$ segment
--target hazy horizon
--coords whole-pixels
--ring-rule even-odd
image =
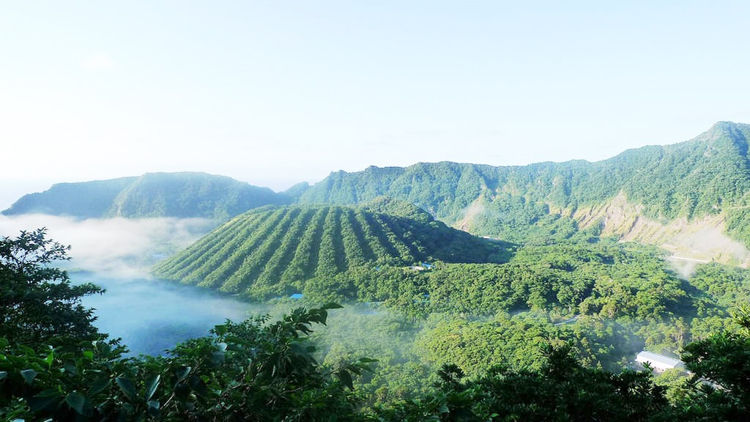
[[[62,183],[71,183],[111,179],[123,177],[136,177],[146,173],[160,173],[169,171],[152,170],[139,174],[124,174],[112,177],[82,177],[69,180],[58,180],[54,179],[36,180],[32,179],[0,180],[0,210],[6,209],[22,196],[31,193],[37,193],[49,189],[53,184]],[[275,183],[263,184],[251,180],[247,180],[227,174],[206,172],[201,170],[177,170],[168,172],[198,172],[230,177],[237,180],[257,186],[269,188],[276,192],[282,192],[297,184],[306,182],[312,185],[322,180],[329,175],[338,171],[357,172],[372,166],[381,167],[404,167],[420,163],[434,163],[439,161],[418,161],[409,164],[399,165],[379,165],[371,164],[361,168],[349,169],[340,168],[335,170],[331,170],[324,176],[314,179],[306,179],[288,182],[281,184]],[[542,162],[534,161],[522,163],[497,164],[475,161],[471,164],[476,164],[496,166],[522,166]],[[581,160],[592,162],[607,160],[627,150],[622,150],[613,155],[596,160],[591,160],[583,158],[570,158],[565,160],[553,161],[558,163],[563,162]],[[672,142],[645,144],[634,148],[650,145],[667,145],[687,141],[700,134],[696,134],[689,138]],[[443,161],[456,161],[454,160],[439,160]],[[744,122],[732,122],[744,124]]]

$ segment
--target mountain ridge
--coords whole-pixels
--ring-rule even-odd
[[[619,195],[625,195],[628,202],[642,206],[640,212],[644,217],[665,223],[683,217],[688,219],[721,213],[726,223],[726,234],[750,246],[750,233],[745,228],[750,216],[736,210],[744,210],[746,192],[750,191],[750,167],[747,156],[750,125],[720,121],[694,139],[665,146],[652,145],[628,150],[608,159],[594,162],[575,160],[560,163],[546,162],[520,166],[493,166],[451,162],[421,163],[399,168],[368,168],[359,172],[337,172],[306,190],[297,201],[301,203],[354,204],[369,200],[376,195],[389,196],[416,204],[446,223],[477,234],[503,238],[511,241],[546,240],[560,240],[579,230],[579,221],[574,218],[576,210],[611,201]]]
[[[154,217],[195,217],[225,219],[255,207],[271,204],[283,204],[291,201],[286,195],[274,192],[268,188],[254,186],[228,177],[199,172],[153,172],[137,176],[85,182],[55,184],[45,192],[26,194],[1,213],[8,215],[39,213],[87,218],[126,217],[131,218]]]
[[[404,167],[370,167],[358,172],[335,171],[316,184],[300,183],[281,193],[233,181],[206,185],[219,192],[202,192],[193,185],[181,195],[169,195],[167,191],[183,191],[178,184],[169,189],[129,178],[112,179],[110,188],[102,188],[103,181],[56,185],[45,193],[26,195],[4,213],[11,214],[31,209],[46,210],[44,206],[56,201],[57,213],[74,214],[80,208],[79,217],[189,215],[226,219],[258,206],[291,204],[360,205],[380,197],[389,197],[415,205],[446,224],[476,234],[520,243],[535,242],[547,243],[567,239],[583,230],[599,231],[608,235],[627,237],[632,234],[624,225],[610,226],[593,210],[616,205],[628,212],[630,219],[641,218],[666,227],[682,217],[689,222],[708,217],[720,233],[750,246],[750,199],[745,197],[750,190],[749,125],[722,121],[690,140],[666,145],[651,145],[626,150],[613,157],[598,161],[575,160],[508,166],[451,162],[419,163]],[[637,237],[647,243],[662,244],[661,236],[646,236],[642,230]],[[80,203],[71,205],[70,198],[76,197]],[[243,188],[253,193],[242,197]],[[89,191],[99,192],[100,196],[90,195]],[[602,220],[591,219],[595,214]]]

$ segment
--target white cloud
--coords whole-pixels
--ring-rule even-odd
[[[114,61],[108,56],[103,54],[99,54],[87,58],[81,62],[81,66],[83,69],[95,71],[108,70],[114,68]]]

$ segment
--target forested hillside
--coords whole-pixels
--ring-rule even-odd
[[[339,305],[329,303],[313,309],[291,308],[276,320],[266,315],[215,326],[207,336],[187,340],[159,356],[126,357],[127,347],[96,329],[94,310],[82,306],[82,297],[105,292],[91,283],[73,284],[66,272],[49,265],[52,261],[66,258],[67,247],[46,239],[44,229],[0,239],[0,388],[0,420],[200,420],[263,421],[280,420],[425,421],[551,420],[672,421],[746,420],[749,410],[750,309],[738,307],[732,322],[722,315],[726,304],[747,299],[750,271],[711,266],[688,284],[663,271],[652,251],[621,244],[605,244],[589,248],[579,245],[534,247],[518,252],[511,262],[489,270],[458,267],[435,280],[436,289],[467,274],[469,279],[486,278],[458,288],[482,291],[495,279],[504,285],[501,266],[511,266],[508,288],[497,303],[515,309],[514,297],[530,307],[565,306],[587,297],[611,297],[579,308],[586,315],[555,322],[555,312],[499,312],[486,318],[454,313],[433,314],[427,321],[386,312],[373,303],[333,316]],[[690,375],[671,369],[661,375],[620,367],[642,346],[632,333],[637,330],[639,335],[666,335],[681,346],[680,354]],[[683,317],[701,321],[702,335],[690,337]],[[433,296],[410,295],[404,304],[429,305]],[[425,324],[412,346],[402,340],[421,323]],[[334,333],[313,334],[329,322]],[[543,279],[551,280],[556,285],[546,290]],[[462,302],[463,296],[456,291],[449,297]],[[393,285],[393,295],[403,294]],[[364,317],[372,324],[360,325]]]
[[[184,251],[158,265],[154,271],[157,276],[232,293],[240,293],[253,298],[264,298],[302,290],[305,281],[315,277],[328,277],[357,267],[405,266],[436,260],[448,262],[501,262],[508,257],[508,245],[479,238],[448,227],[412,205],[382,199],[362,208],[331,206],[303,206],[269,207],[251,211],[235,218],[204,237]]]
[[[370,168],[356,173],[337,172],[301,193],[298,200],[303,203],[357,204],[384,195],[413,203],[425,209],[442,221],[476,234],[493,236],[512,241],[557,240],[569,237],[578,229],[584,210],[612,201],[621,194],[636,207],[640,216],[664,222],[681,217],[688,219],[709,215],[721,215],[726,222],[726,232],[750,245],[746,222],[748,207],[745,194],[750,187],[750,170],[748,166],[748,140],[750,125],[721,122],[691,141],[665,146],[650,146],[627,151],[610,159],[597,162],[576,161],[500,167],[446,162],[417,164],[407,167]],[[598,225],[604,221],[587,221],[588,225]]]
[[[533,328],[547,339],[564,325],[578,334],[568,333],[561,338],[575,341],[576,335],[587,337],[590,344],[596,341],[601,344],[581,356],[589,356],[588,364],[624,364],[641,348],[666,353],[676,353],[689,341],[702,339],[729,323],[729,309],[746,302],[750,294],[750,271],[717,264],[702,265],[688,281],[680,279],[666,264],[656,248],[630,243],[602,242],[598,244],[577,243],[522,247],[506,263],[437,263],[429,270],[417,271],[395,266],[357,267],[333,276],[315,277],[303,285],[302,291],[307,299],[318,302],[335,301],[342,303],[379,303],[396,312],[421,318],[444,314],[450,322],[425,336],[424,349],[435,349],[434,356],[459,355],[474,352],[478,362],[507,363],[508,355],[491,357],[499,343],[505,343],[506,352],[520,353],[516,359],[531,364],[521,350],[530,350],[528,329]],[[475,330],[496,332],[483,335],[484,340],[458,340],[457,333],[468,333]],[[492,366],[475,363],[461,369],[468,370]]]
[[[287,203],[288,198],[269,189],[254,186],[223,176],[186,172],[182,173],[149,173],[141,176],[79,183],[60,183],[43,192],[25,195],[2,213],[8,215],[39,213],[86,218],[117,217],[137,218],[146,217],[197,217],[225,219],[262,205]]]

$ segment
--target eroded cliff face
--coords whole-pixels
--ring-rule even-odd
[[[487,212],[483,197],[481,196],[475,200],[464,210],[462,218],[451,225],[460,230],[471,232],[472,223],[476,218],[486,212]]]
[[[575,210],[561,210],[561,214],[569,216],[577,221],[580,228],[586,228],[596,224],[601,224],[603,236],[612,235],[617,236],[624,241],[632,241],[659,246],[672,253],[672,260],[677,261],[700,263],[713,261],[746,267],[750,266],[750,251],[741,243],[729,237],[725,231],[725,214],[713,215],[690,219],[683,217],[671,220],[661,221],[644,216],[642,205],[630,203],[624,194],[620,193],[613,199],[603,204],[589,207],[581,207]]]
[[[622,241],[631,241],[658,246],[671,253],[669,260],[673,263],[677,271],[683,274],[690,274],[696,264],[712,262],[750,267],[750,251],[743,243],[733,239],[726,232],[726,216],[724,212],[690,219],[683,217],[672,219],[659,219],[646,216],[642,205],[629,201],[625,194],[621,192],[610,200],[603,203],[571,209],[560,209],[548,204],[550,214],[573,219],[581,230],[599,225],[602,236],[615,236]],[[487,217],[487,213],[496,212],[488,208],[486,198],[480,197],[464,210],[460,219],[451,222],[453,227],[473,233],[477,219]]]

